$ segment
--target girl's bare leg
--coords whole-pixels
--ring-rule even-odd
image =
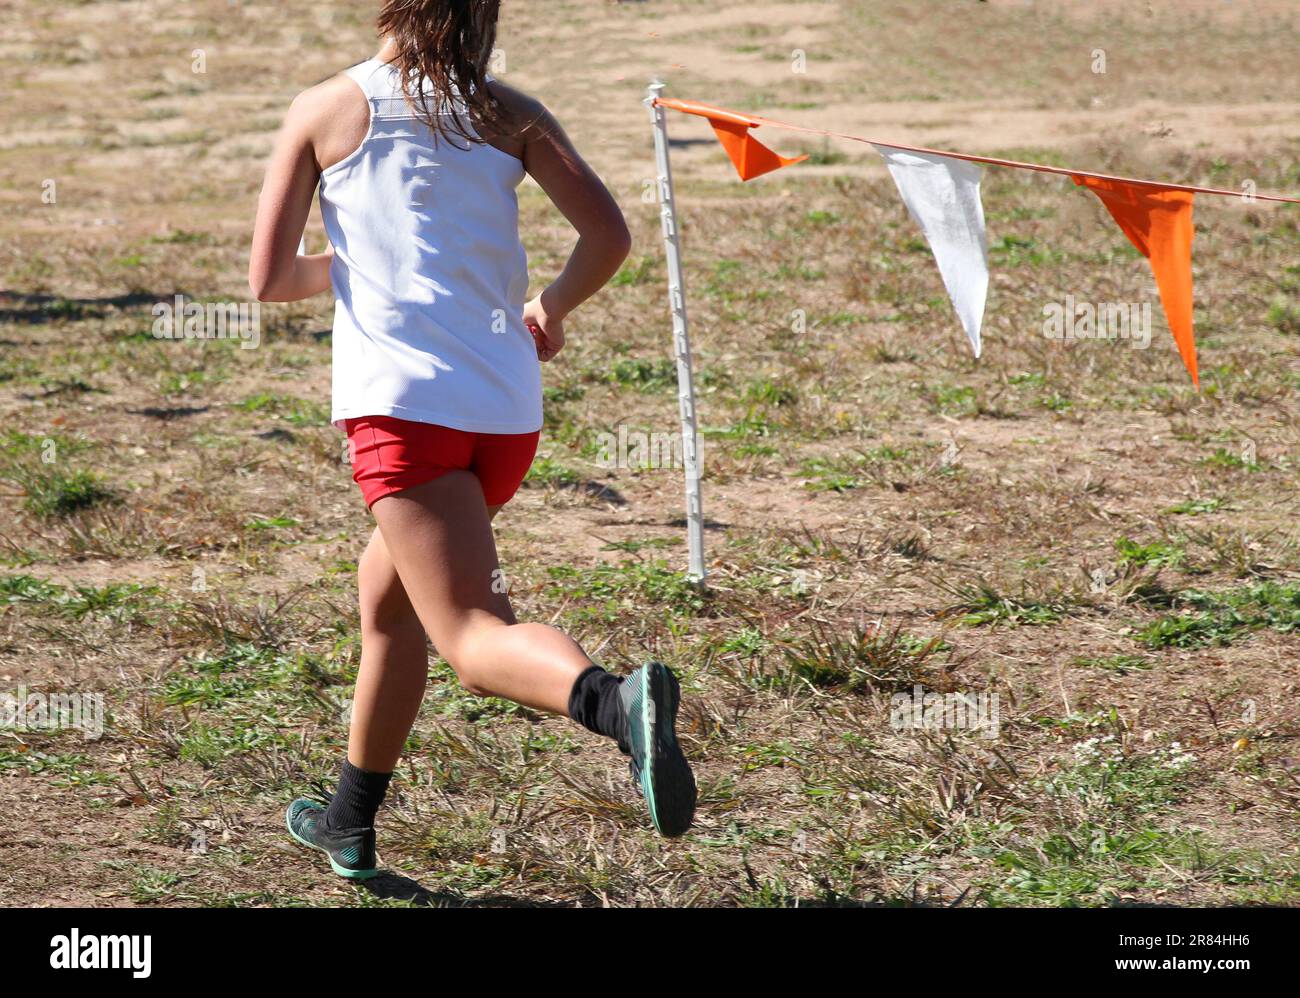
[[[429,638],[458,675],[466,689],[478,695],[501,697],[535,708],[566,716],[574,682],[592,663],[576,642],[555,628],[539,623],[518,623],[500,581],[499,564],[487,508],[478,479],[471,473],[459,471],[446,474],[433,481],[378,500],[372,508],[386,549],[409,604]],[[371,723],[402,729],[404,738],[418,706],[418,693],[400,715],[390,713],[383,683],[376,683]],[[394,691],[399,685],[409,693],[413,680],[393,679]],[[360,676],[356,706],[362,705]],[[408,620],[401,629],[404,636],[411,625]]]
[[[426,635],[397,574],[380,531],[376,528],[358,566],[359,601],[362,638],[361,657],[352,707],[347,759],[358,769],[379,773],[392,773],[419,710],[427,681],[428,659]]]
[[[361,659],[352,706],[348,759],[357,768],[374,772],[390,772],[394,768],[417,715],[424,694],[428,667],[427,636],[396,571],[380,530],[376,528],[358,566],[359,597],[362,638]],[[488,507],[489,520],[494,519],[502,506]]]
[[[359,566],[363,649],[355,696],[348,757],[328,809],[301,797],[290,805],[287,820],[297,841],[326,851],[337,873],[359,877],[374,875],[374,819],[422,699],[427,674],[426,634],[471,693],[501,697],[567,717],[575,696],[574,721],[617,740],[627,754],[656,828],[665,835],[681,835],[691,826],[696,802],[696,783],[674,733],[679,693],[676,678],[656,661],[636,671],[626,684],[593,665],[577,643],[554,627],[516,621],[502,582],[490,520],[497,510],[486,508],[478,479],[470,472],[452,472],[424,485],[380,499],[371,507],[379,526]]]

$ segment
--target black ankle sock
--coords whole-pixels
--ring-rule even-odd
[[[576,679],[570,695],[568,711],[570,718],[593,732],[615,739],[624,751],[629,751],[623,746],[625,724],[622,705],[619,696],[622,679],[593,664]]]
[[[336,830],[372,827],[377,812],[384,799],[392,773],[375,773],[358,769],[345,759],[343,764],[337,788],[324,815],[324,824],[327,829]]]

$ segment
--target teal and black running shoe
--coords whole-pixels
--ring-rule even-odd
[[[678,681],[669,669],[660,663],[652,661],[625,679],[619,692],[627,726],[624,740],[630,749],[632,774],[645,798],[653,824],[662,835],[673,837],[683,835],[692,824],[697,796],[697,789],[692,771],[677,742],[675,728],[680,692]]]
[[[374,828],[356,829],[333,832],[323,827],[319,821],[326,808],[319,801],[299,797],[290,804],[286,814],[286,824],[289,832],[298,843],[325,853],[334,872],[343,877],[356,880],[370,879],[378,874]]]

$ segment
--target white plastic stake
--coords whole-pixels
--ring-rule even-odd
[[[645,101],[653,124],[657,171],[657,189],[665,247],[668,276],[668,295],[672,322],[677,373],[685,471],[686,515],[688,534],[688,578],[702,583],[705,579],[703,518],[701,497],[699,440],[697,427],[691,353],[683,276],[664,108],[653,104],[665,85],[656,80],[649,87]]]

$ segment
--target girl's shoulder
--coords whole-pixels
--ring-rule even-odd
[[[555,129],[556,121],[542,101],[493,77],[489,77],[488,85],[493,95],[503,107],[510,122],[509,136],[502,136],[523,146],[543,139]]]
[[[365,140],[370,124],[370,103],[366,94],[349,72],[342,72],[300,93],[291,104],[286,120],[286,129],[300,131],[313,148],[319,169],[324,170],[346,158]]]

